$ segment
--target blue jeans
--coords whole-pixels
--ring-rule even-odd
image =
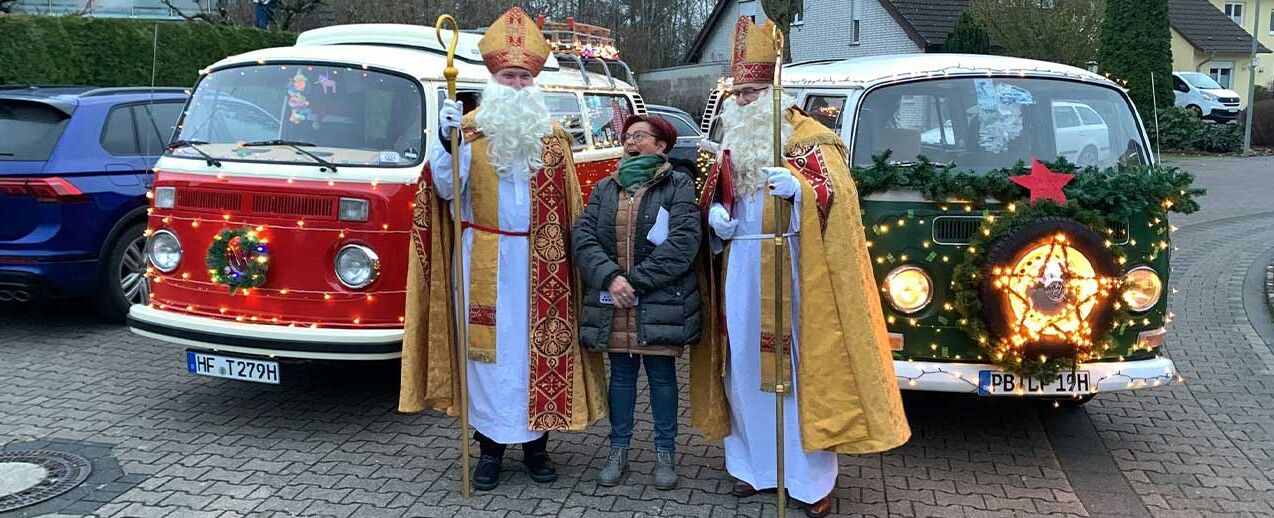
[[[651,407],[654,419],[655,445],[657,451],[674,451],[677,431],[678,389],[674,356],[640,355],[610,353],[609,416],[611,426],[610,441],[613,448],[629,448],[632,435],[636,394],[636,384],[640,368],[644,362],[650,389]]]

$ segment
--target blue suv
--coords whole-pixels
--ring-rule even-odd
[[[26,302],[36,298],[78,297],[88,299],[107,318],[122,322],[130,305],[147,301],[144,252],[147,202],[146,194],[152,183],[151,167],[164,151],[188,96],[182,88],[0,87],[0,302]]]

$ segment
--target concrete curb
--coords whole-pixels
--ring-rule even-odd
[[[1270,311],[1272,320],[1274,317],[1274,261],[1266,267],[1264,287],[1265,298],[1267,303],[1267,307]]]

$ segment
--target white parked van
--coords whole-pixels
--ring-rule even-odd
[[[1242,108],[1239,94],[1220,85],[1209,75],[1198,72],[1173,72],[1173,82],[1175,106],[1185,108],[1202,118],[1219,122],[1227,122],[1235,120]]]

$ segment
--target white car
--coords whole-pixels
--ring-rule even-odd
[[[1198,72],[1173,72],[1174,104],[1178,107],[1183,107],[1202,118],[1219,122],[1227,122],[1235,120],[1242,108],[1239,94],[1218,84],[1211,76]]]
[[[1069,101],[1053,101],[1052,107],[1057,153],[1078,166],[1084,167],[1101,163],[1108,157],[1110,150],[1108,125],[1100,115],[1087,104]]]
[[[1102,165],[1110,157],[1109,128],[1104,119],[1087,104],[1075,101],[1051,101],[1056,151],[1058,156],[1063,156],[1069,161],[1081,167]],[[949,119],[945,119],[940,129],[936,127],[923,132],[919,141],[923,144],[940,146],[958,142],[954,123]],[[977,113],[978,107],[974,106],[966,110],[972,116]]]

